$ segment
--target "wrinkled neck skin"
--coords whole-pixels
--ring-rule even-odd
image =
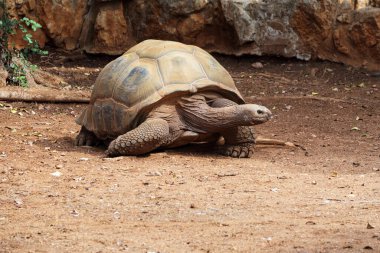
[[[252,125],[251,121],[247,114],[246,114],[240,105],[220,108],[214,108],[209,106],[206,101],[205,97],[201,95],[193,95],[195,96],[179,99],[176,109],[183,123],[188,126],[190,130],[195,131],[201,133],[213,133],[220,132],[227,129],[234,127],[246,125]]]

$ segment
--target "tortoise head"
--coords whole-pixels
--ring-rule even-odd
[[[244,122],[249,125],[254,125],[261,124],[266,122],[272,118],[272,114],[270,110],[267,107],[255,104],[246,104],[242,105],[239,105],[241,114],[244,119]]]

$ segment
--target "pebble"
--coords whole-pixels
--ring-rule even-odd
[[[57,164],[55,167],[58,169],[62,169],[64,167],[63,164]]]
[[[277,188],[272,188],[271,191],[274,192],[278,192],[280,190]]]
[[[113,213],[113,217],[116,219],[120,219],[121,215],[120,212],[116,211]]]
[[[254,62],[256,63],[253,63],[250,65],[254,68],[258,69],[262,69],[264,67],[262,63],[260,62]]]
[[[71,211],[71,215],[75,216],[73,217],[78,217],[79,216],[79,212],[77,210],[74,209]]]
[[[57,171],[50,174],[55,177],[59,177],[63,174],[61,172]]]
[[[22,199],[18,198],[17,198],[15,199],[14,200],[15,204],[17,207],[21,207],[23,204],[23,203]]]

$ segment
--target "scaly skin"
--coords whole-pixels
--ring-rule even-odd
[[[252,156],[253,154],[255,142],[255,134],[253,126],[240,126],[225,130],[221,134],[225,140],[225,145],[218,146],[217,150],[220,154],[233,157],[248,158]],[[224,107],[233,106],[237,104],[229,99],[219,98],[214,101],[211,105],[211,107],[219,108]]]
[[[146,121],[141,124],[136,128],[130,131],[125,134],[119,136],[114,140],[110,144],[107,150],[105,154],[111,157],[122,155],[140,155],[151,151],[159,147],[163,143],[165,142],[169,135],[169,126],[167,122],[162,119],[159,118],[155,119],[150,119]]]

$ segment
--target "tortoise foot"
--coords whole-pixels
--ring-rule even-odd
[[[253,152],[254,144],[248,143],[243,143],[245,144],[233,145],[227,145],[219,146],[218,149],[218,153],[222,154],[223,155],[232,157],[237,158],[250,158],[253,154]]]
[[[80,131],[75,140],[75,145],[78,146],[94,146],[98,145],[100,141],[99,140],[93,132],[87,130],[86,128],[82,127]]]

